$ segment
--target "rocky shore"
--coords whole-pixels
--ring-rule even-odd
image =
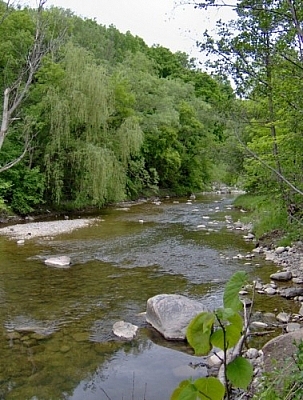
[[[80,228],[87,227],[101,220],[98,218],[79,218],[77,219],[67,219],[51,221],[19,223],[17,224],[0,228],[0,235],[4,235],[8,237],[17,241],[23,241],[39,237],[50,238],[56,235],[67,233]]]

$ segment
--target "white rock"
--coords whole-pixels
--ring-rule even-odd
[[[287,250],[284,246],[280,246],[276,248],[275,251],[276,254],[280,254]]]
[[[222,350],[212,355],[208,358],[208,366],[211,367],[219,367],[222,363],[223,358],[224,360],[224,351]]]
[[[252,327],[259,328],[267,328],[268,326],[269,325],[264,322],[258,321],[254,321],[250,324]]]
[[[264,290],[266,294],[271,295],[277,294],[276,293],[276,289],[275,289],[271,287],[266,287]]]
[[[259,351],[255,348],[249,348],[246,353],[246,357],[250,359],[253,359],[259,357]]]
[[[44,261],[46,265],[47,265],[59,268],[67,268],[70,266],[71,262],[71,258],[67,256],[59,256],[57,257],[53,257],[49,258]]]
[[[127,322],[121,321],[117,321],[113,326],[113,332],[116,336],[129,340],[133,339],[136,335],[138,328],[138,326],[132,324]]]

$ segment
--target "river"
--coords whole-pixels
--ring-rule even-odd
[[[276,271],[276,267],[257,256],[251,261],[233,258],[240,253],[244,255],[252,250],[254,244],[243,241],[243,232],[226,229],[226,216],[230,215],[235,222],[241,216],[240,212],[232,209],[233,196],[199,195],[191,204],[186,198],[167,199],[159,204],[144,202],[128,207],[107,207],[98,213],[99,223],[51,239],[30,239],[22,247],[5,237],[0,237],[0,324],[1,330],[0,399],[58,400],[168,400],[173,390],[181,380],[206,375],[206,369],[200,365],[201,358],[195,357],[187,344],[166,341],[146,323],[143,314],[148,298],[161,293],[178,293],[203,302],[211,308],[220,306],[225,283],[236,270],[246,270],[252,280],[260,277],[266,282],[271,272]],[[136,340],[126,342],[115,337],[112,332],[112,325],[121,319],[140,326]],[[281,307],[285,311],[290,304],[274,296],[257,299],[256,306],[263,311]],[[43,261],[47,256],[69,255],[73,265],[68,269],[57,269],[46,266]]]

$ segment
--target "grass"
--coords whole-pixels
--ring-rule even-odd
[[[276,245],[287,246],[298,240],[302,237],[303,229],[303,223],[299,221],[290,221],[286,209],[281,200],[277,195],[276,199],[273,195],[270,199],[267,195],[258,195],[244,194],[237,197],[234,202],[234,206],[249,211],[249,217],[243,217],[243,222],[253,221],[254,229],[253,227],[254,233],[257,239],[260,239],[265,236],[269,237],[272,235],[275,239]]]

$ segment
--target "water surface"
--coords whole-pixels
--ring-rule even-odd
[[[84,400],[106,399],[117,400],[168,400],[173,390],[181,380],[206,375],[206,368],[200,365],[201,361],[186,344],[166,341],[146,323],[143,314],[148,298],[161,293],[178,293],[203,302],[211,308],[220,307],[225,283],[235,271],[245,269],[253,280],[260,276],[265,280],[276,267],[257,258],[250,262],[234,259],[235,255],[250,252],[255,245],[243,241],[243,232],[237,232],[226,229],[226,216],[230,215],[236,221],[240,214],[230,208],[233,197],[224,198],[213,195],[201,195],[190,205],[186,199],[168,199],[159,205],[147,202],[127,207],[107,207],[98,214],[99,220],[96,224],[52,239],[33,239],[26,241],[25,246],[18,246],[15,241],[0,236],[0,344],[1,352],[0,377],[0,399],[44,400],[55,399]],[[129,343],[118,339],[112,334],[112,325],[119,320],[123,320],[139,325],[139,336]],[[70,269],[57,269],[46,266],[43,262],[46,257],[68,255],[73,261]],[[257,297],[256,305],[264,311],[282,306],[285,311],[290,305],[274,295],[274,299]]]

